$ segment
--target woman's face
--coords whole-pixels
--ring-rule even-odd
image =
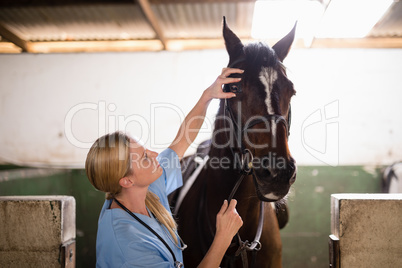
[[[134,185],[141,187],[147,187],[162,175],[163,170],[156,158],[159,155],[156,152],[148,150],[136,141],[132,139],[130,141],[130,152],[131,168],[132,172],[129,176],[133,179]]]

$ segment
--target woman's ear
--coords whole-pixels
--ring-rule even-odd
[[[134,184],[132,180],[128,177],[124,177],[119,180],[119,185],[124,188],[128,188],[132,186]]]

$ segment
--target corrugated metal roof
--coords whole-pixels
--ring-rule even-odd
[[[34,41],[53,41],[90,40],[151,39],[155,38],[155,34],[151,27],[147,22],[139,6],[135,4],[119,4],[117,5],[94,5],[78,6],[34,7],[2,8],[0,11],[0,22],[21,38],[25,40]]]
[[[383,17],[373,28],[370,32],[368,36],[375,37],[402,37],[402,1],[395,1],[388,11]]]
[[[0,13],[0,22],[24,40],[35,41],[109,40],[154,39],[156,34],[148,23],[139,6],[134,4],[67,6],[45,7],[23,7],[1,8]],[[168,4],[156,4],[151,6],[159,21],[166,38],[176,39],[220,38],[222,17],[226,16],[239,36],[246,37],[250,36],[254,2],[244,2],[242,3],[190,3]]]
[[[198,3],[162,4],[152,5],[153,10],[159,19],[161,27],[167,39],[187,39],[210,38],[221,38],[222,34],[222,29],[221,24],[223,16],[227,17],[232,28],[236,29],[236,33],[241,37],[250,37],[252,20],[254,8],[254,2],[238,3]]]
[[[221,25],[223,16],[226,16],[228,23],[238,36],[244,40],[251,38],[251,31],[255,2],[251,0],[168,0],[164,1],[160,0],[62,0],[58,1],[48,0],[29,1],[25,0],[0,0],[0,53],[7,53],[14,49],[7,44],[13,43],[15,52],[26,51],[30,52],[73,51],[102,51],[102,45],[105,51],[138,50],[183,49],[188,48],[193,49],[214,48],[223,46]],[[358,40],[349,40],[352,47],[402,47],[402,3],[396,0],[389,11],[372,30],[368,37],[381,37],[382,41],[376,38],[366,39],[365,45]],[[324,47],[344,45],[349,46],[347,42],[337,40],[315,38],[312,46]],[[329,0],[310,0],[317,1],[325,5],[329,4]]]

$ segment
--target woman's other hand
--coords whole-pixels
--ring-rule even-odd
[[[238,200],[232,199],[229,205],[227,200],[225,200],[217,216],[216,227],[216,237],[222,239],[224,237],[229,245],[232,239],[236,234],[240,228],[244,224],[240,216],[237,212],[236,207]]]

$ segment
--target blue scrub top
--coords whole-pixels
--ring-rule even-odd
[[[174,261],[172,255],[164,244],[144,226],[122,209],[109,209],[112,200],[106,200],[101,211],[98,223],[97,241],[96,243],[97,267],[174,267]],[[167,195],[182,185],[182,178],[179,159],[176,153],[172,149],[167,149],[158,155],[158,160],[163,170],[163,174],[153,183],[149,186],[149,190],[158,196],[164,207],[170,212]],[[144,215],[135,213],[139,218],[147,224],[163,238],[168,244],[174,253],[177,260],[183,262],[182,250],[178,249],[166,228],[161,226],[153,216],[149,217]]]

